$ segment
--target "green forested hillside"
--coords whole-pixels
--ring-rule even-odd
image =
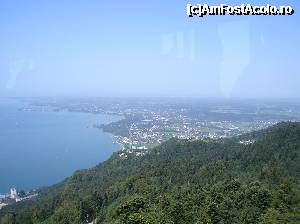
[[[219,140],[208,140],[201,141],[172,139],[156,148],[149,154],[143,157],[130,156],[126,159],[121,159],[117,152],[107,161],[92,169],[79,171],[62,183],[46,189],[42,189],[40,195],[37,200],[5,208],[0,214],[0,224],[10,223],[27,224],[31,223],[54,224],[68,224],[87,223],[95,220],[99,223],[149,224],[154,223],[182,224],[253,223],[272,224],[281,223],[300,223],[300,158],[300,123],[283,123],[267,130],[261,131],[236,138]],[[253,144],[240,144],[241,140],[254,140]]]

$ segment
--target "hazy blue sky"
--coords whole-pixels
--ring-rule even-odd
[[[249,3],[242,1],[217,1],[153,0],[149,1],[77,0],[0,0],[0,96],[168,96],[219,97],[300,97],[300,24],[300,5],[298,0],[277,1],[275,5],[292,5],[295,10],[294,16],[212,16],[201,18],[190,18],[186,16],[186,3],[233,4]],[[271,4],[276,1],[252,1],[252,5]]]

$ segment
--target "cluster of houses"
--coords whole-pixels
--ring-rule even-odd
[[[4,195],[0,195],[0,210],[4,207],[11,204],[17,203],[21,201],[28,200],[38,195],[35,193],[30,192],[24,193],[18,193],[16,189],[15,188],[11,188],[10,191],[11,192]]]
[[[1,209],[6,206],[13,203],[17,203],[17,202],[21,201],[21,199],[18,194],[16,189],[15,188],[11,188],[10,191],[10,193],[5,195],[2,195],[0,199],[0,209]]]

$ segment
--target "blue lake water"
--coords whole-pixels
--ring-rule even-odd
[[[0,193],[8,192],[9,188],[14,187],[25,190],[34,189],[39,187],[51,185],[58,182],[71,175],[75,171],[79,169],[89,168],[109,158],[113,152],[119,149],[119,146],[113,143],[113,139],[110,134],[104,133],[100,130],[92,127],[93,124],[105,124],[122,119],[116,116],[100,115],[82,113],[66,112],[30,112],[20,111],[21,103],[13,100],[0,100]]]

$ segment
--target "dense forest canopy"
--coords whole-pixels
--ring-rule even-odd
[[[154,224],[158,223],[175,224],[183,224],[252,223],[270,224],[283,223],[300,223],[300,162],[299,158],[300,150],[300,123],[281,123],[271,128],[234,138],[214,140],[206,139],[201,141],[172,139],[155,148],[148,154],[142,157],[130,155],[126,158],[121,158],[117,152],[108,160],[94,168],[77,172],[63,182],[49,188],[41,189],[37,199],[4,208],[0,214],[0,224],[77,224],[95,222],[99,223],[126,224]]]

